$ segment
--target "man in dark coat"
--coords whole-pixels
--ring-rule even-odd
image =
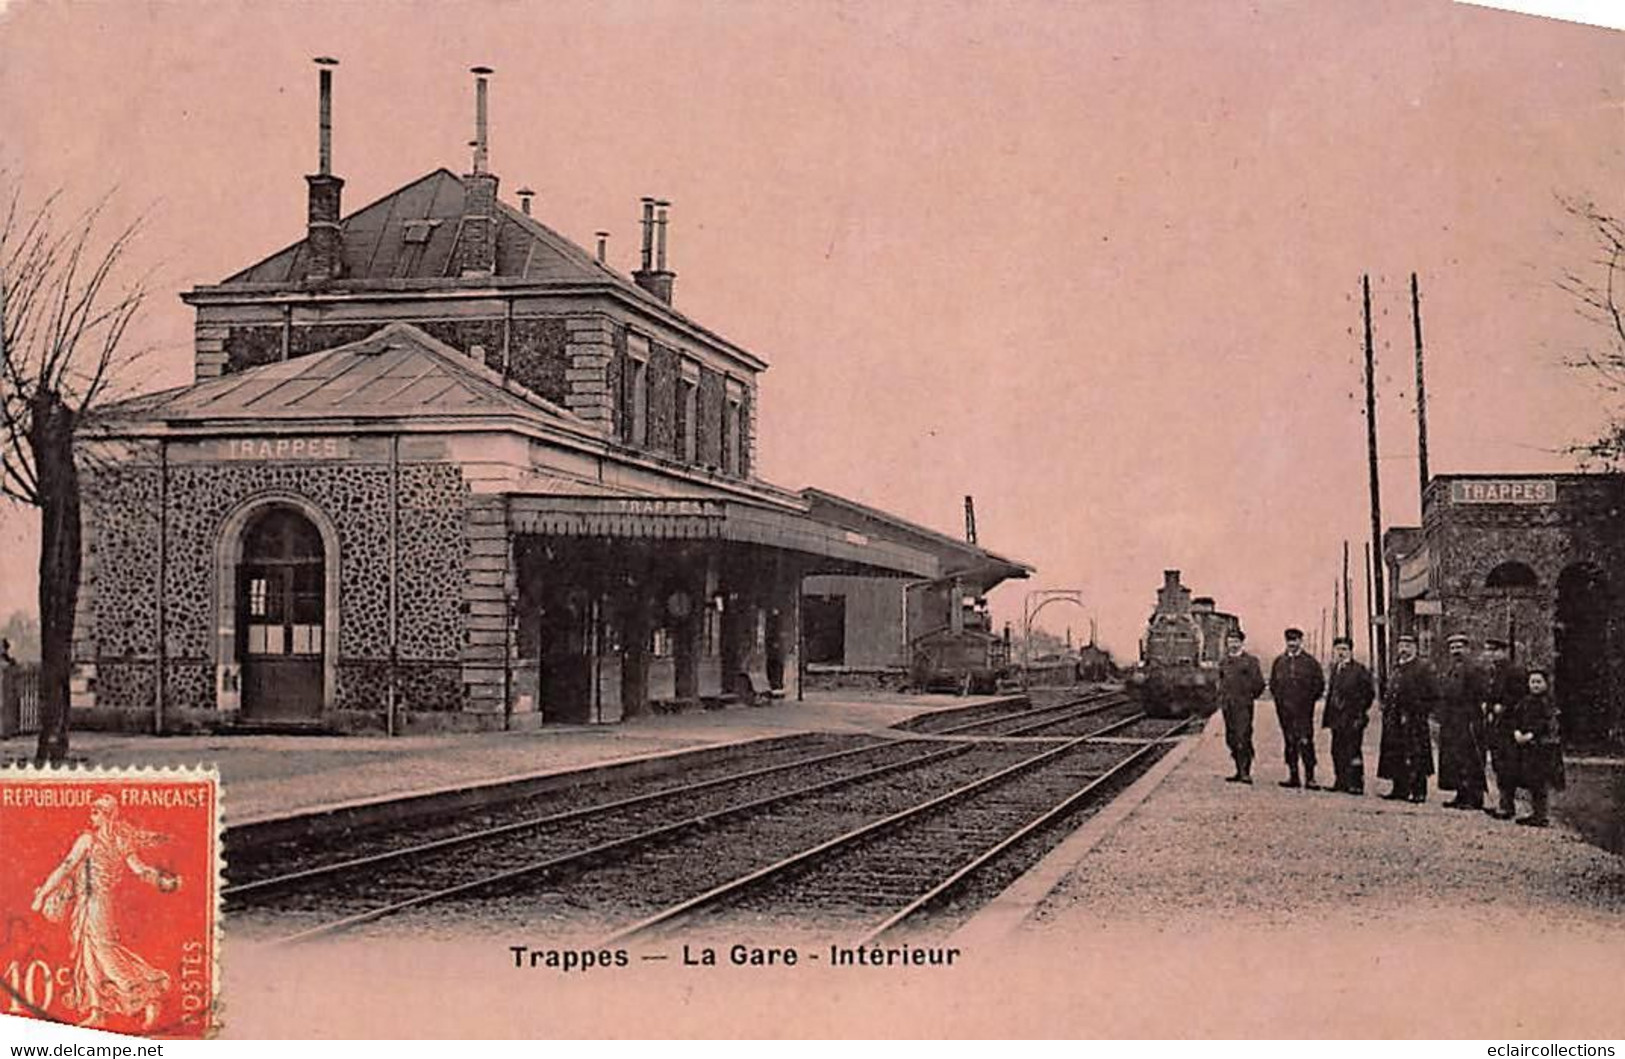
[[[1448,638],[1449,657],[1439,676],[1439,788],[1455,791],[1455,798],[1444,803],[1448,809],[1483,809],[1485,791],[1483,706],[1486,691],[1483,672],[1468,655],[1468,636],[1455,634]]]
[[[1436,709],[1439,696],[1437,678],[1432,666],[1418,656],[1415,637],[1407,635],[1398,638],[1396,663],[1389,680],[1382,712],[1383,727],[1380,750],[1379,776],[1392,780],[1393,788],[1384,798],[1388,800],[1407,800],[1418,803],[1426,801],[1427,777],[1434,772],[1429,719]]]
[[[1225,724],[1226,741],[1237,770],[1226,781],[1252,784],[1250,771],[1254,753],[1252,736],[1255,699],[1265,690],[1265,682],[1258,659],[1243,650],[1244,634],[1238,629],[1227,633],[1226,656],[1219,665],[1218,698]]]
[[[1315,780],[1314,707],[1325,688],[1324,674],[1318,661],[1302,650],[1304,635],[1300,629],[1290,628],[1285,631],[1286,651],[1273,662],[1269,683],[1284,741],[1284,756],[1289,772],[1288,777],[1280,783],[1282,787],[1320,789]],[[1303,766],[1303,781],[1300,785],[1299,762]]]
[[[1363,736],[1369,720],[1368,712],[1376,694],[1370,670],[1352,657],[1352,638],[1341,636],[1333,640],[1334,655],[1327,683],[1323,724],[1331,733],[1331,753],[1334,772],[1333,790],[1359,795],[1364,793],[1364,776],[1362,752]]]
[[[1488,663],[1485,684],[1485,741],[1494,770],[1501,804],[1487,810],[1491,815],[1512,818],[1510,794],[1517,786],[1515,745],[1509,718],[1511,711],[1528,692],[1525,668],[1511,660],[1508,641],[1493,637],[1486,640]]]

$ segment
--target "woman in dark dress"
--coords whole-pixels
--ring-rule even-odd
[[[1511,754],[1515,761],[1516,786],[1530,792],[1531,814],[1516,821],[1523,826],[1545,827],[1549,825],[1548,807],[1550,791],[1563,789],[1565,785],[1561,748],[1559,718],[1546,673],[1534,669],[1528,675],[1528,692],[1512,709],[1508,719],[1511,738]],[[1510,798],[1502,800],[1505,808]]]

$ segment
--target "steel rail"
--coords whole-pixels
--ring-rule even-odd
[[[378,906],[271,940],[268,945],[286,945],[334,934],[423,905],[465,895],[531,875],[539,874],[640,846],[784,802],[846,786],[854,786],[880,776],[967,754],[985,744],[966,742],[902,762],[895,762],[848,776],[842,776],[719,809],[618,838],[501,871]],[[1112,731],[1140,719],[1130,718],[1108,724],[1080,740]]]
[[[879,737],[865,745],[792,760],[769,766],[556,813],[535,816],[487,828],[278,875],[222,887],[221,897],[229,902],[357,872],[391,866],[413,858],[495,840],[525,831],[571,822],[701,792],[727,784],[743,782],[784,771],[815,766],[904,743],[928,741],[908,738]],[[928,734],[942,737],[1024,715],[1019,713],[958,726]],[[1117,703],[1101,703],[1047,723],[1054,723],[1105,711]],[[1064,704],[1069,709],[1091,699]]]
[[[919,767],[964,754],[987,744],[965,743],[952,745],[918,758],[888,764],[849,776],[843,776],[701,814],[582,849],[556,855],[462,883],[418,894],[271,940],[267,945],[289,945],[336,933],[416,907],[472,893],[524,877],[587,862],[607,854],[619,852],[785,802],[829,790],[853,786],[885,774]],[[1142,720],[1144,714],[1115,721],[1088,735],[1074,739],[1064,748]]]
[[[1099,733],[1080,736],[914,806],[860,826],[810,848],[796,853],[667,908],[616,932],[601,942],[605,946],[613,946],[658,927],[665,926],[798,869],[809,866],[841,849],[968,797],[1025,773],[1086,744]],[[1105,727],[1116,728],[1137,722],[1142,717],[1133,717]]]
[[[869,931],[853,944],[856,948],[869,944],[939,901],[971,876],[998,858],[1014,845],[1058,818],[1072,811],[1082,802],[1093,797],[1106,785],[1160,746],[1160,740],[1141,747],[1065,799],[1051,807],[969,861],[922,895]],[[1188,718],[1164,735],[1162,739],[1182,733],[1191,726],[1196,718]]]
[[[899,729],[910,734],[931,735],[959,734],[1021,718],[1028,718],[1054,713],[1064,713],[1079,706],[1100,704],[1098,709],[1086,710],[1076,716],[1083,716],[1090,712],[1098,712],[1113,705],[1127,705],[1133,701],[1124,693],[1105,690],[1098,690],[1054,705],[1039,707],[1032,707],[995,716],[968,721],[943,729],[936,730],[921,728]],[[929,719],[932,715],[926,714],[920,718]]]

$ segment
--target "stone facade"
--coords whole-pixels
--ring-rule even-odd
[[[453,711],[463,708],[466,610],[469,492],[458,467],[447,463],[402,463],[391,476],[388,437],[355,438],[352,462],[224,463],[208,460],[208,445],[172,443],[163,462],[131,461],[86,474],[86,616],[88,625],[77,640],[78,663],[94,681],[86,681],[77,702],[114,727],[132,726],[138,720],[107,713],[150,715],[157,692],[157,666],[164,662],[164,699],[172,725],[209,724],[209,714],[231,706],[220,701],[223,615],[231,614],[236,601],[223,599],[221,557],[228,549],[233,516],[260,503],[298,502],[331,521],[337,540],[337,586],[340,594],[334,684],[328,708],[352,727],[376,727],[387,704],[393,670],[399,708],[407,712]]]
[[[1591,738],[1625,727],[1617,662],[1625,613],[1625,475],[1437,476],[1425,494],[1420,543],[1426,550],[1427,593],[1419,599],[1394,599],[1394,630],[1418,633],[1424,651],[1442,657],[1447,636],[1460,631],[1479,643],[1488,637],[1512,638],[1520,662],[1554,673],[1561,700],[1567,692],[1569,720]],[[1387,556],[1391,585],[1401,572],[1397,556]]]

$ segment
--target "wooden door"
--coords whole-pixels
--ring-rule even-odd
[[[325,567],[320,536],[309,522],[296,512],[278,509],[249,528],[238,578],[238,641],[242,675],[242,709],[245,720],[303,722],[318,720],[322,713],[325,639]]]

